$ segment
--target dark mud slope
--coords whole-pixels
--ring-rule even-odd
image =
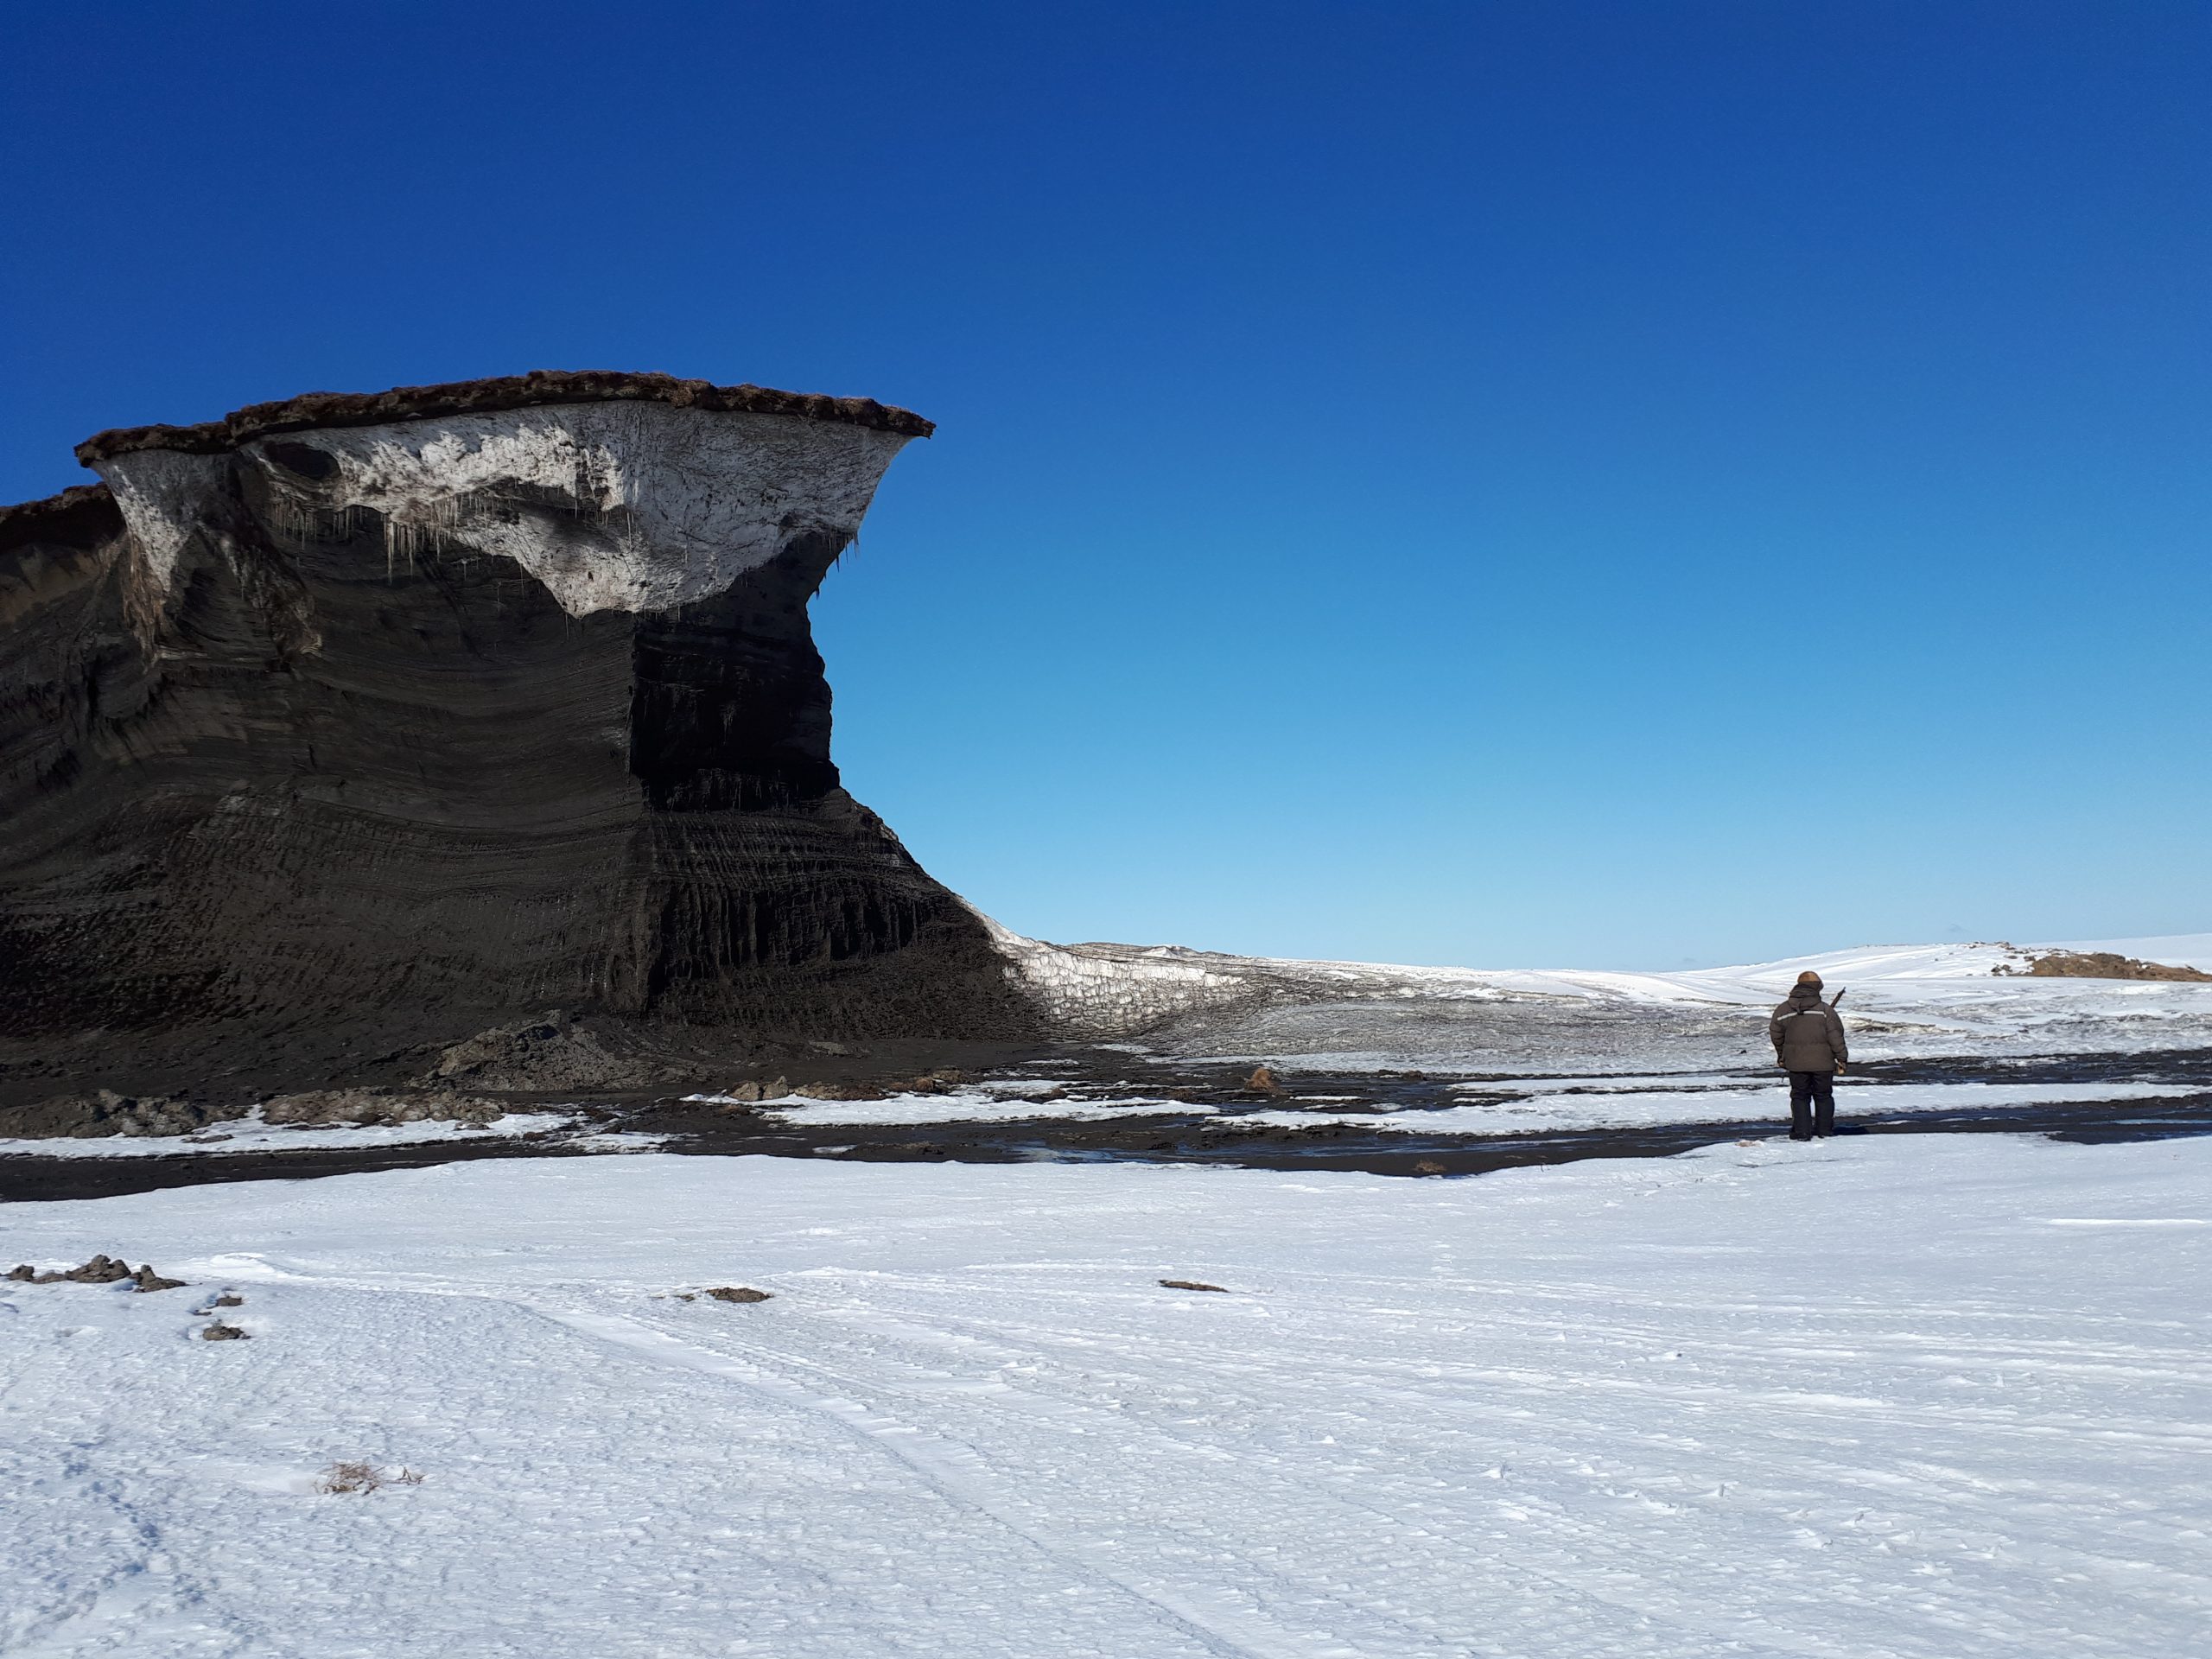
[[[0,1086],[16,1099],[121,1066],[145,1088],[204,1070],[212,1053],[327,1058],[444,1041],[556,1007],[634,1026],[766,1038],[1020,1039],[1035,1027],[977,920],[842,787],[830,753],[830,694],[809,628],[807,602],[855,533],[884,467],[926,422],[878,404],[612,374],[544,377],[258,406],[219,423],[101,435],[81,451],[106,483],[0,514]]]

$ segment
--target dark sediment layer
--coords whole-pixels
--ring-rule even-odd
[[[919,868],[881,821],[844,791],[830,753],[830,696],[806,610],[898,443],[929,423],[884,406],[643,376],[557,375],[259,405],[208,426],[105,434],[85,448],[114,483],[0,512],[0,1105],[104,1084],[127,1094],[402,1080],[470,1033],[563,1010],[617,1055],[725,1056],[802,1039],[1023,1040],[1038,1027],[973,913]],[[690,444],[674,469],[698,501],[639,498],[663,432]],[[376,454],[343,435],[410,449],[411,498],[372,489]],[[594,401],[648,406],[612,459],[586,419]],[[551,448],[574,474],[488,464],[503,445],[528,459]],[[602,569],[631,572],[640,600],[594,598]],[[712,541],[742,493],[742,556]],[[425,449],[424,421],[451,416],[448,449]],[[448,452],[472,469],[447,486],[436,472]],[[734,454],[750,470],[723,481],[709,464]]]

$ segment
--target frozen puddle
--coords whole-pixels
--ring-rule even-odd
[[[1278,1659],[1667,1659],[1728,1652],[1818,1659],[2165,1658],[2200,1651],[2212,1593],[2212,1369],[2201,1292],[2212,1267],[2212,1139],[2087,1147],[2003,1135],[1925,1135],[1582,1163],[1449,1182],[1183,1166],[878,1164],[663,1156],[493,1160],[311,1181],[203,1186],[3,1210],[13,1258],[57,1265],[119,1250],[192,1282],[183,1290],[0,1283],[1,1653],[78,1656],[452,1654],[474,1659],[647,1659],[652,1656]],[[315,1473],[343,1459],[425,1476],[368,1497],[317,1494]],[[243,1342],[197,1341],[199,1298],[228,1288]],[[671,1295],[722,1284],[773,1293],[749,1307]]]
[[[947,1095],[904,1095],[868,1102],[818,1102],[794,1097],[763,1103],[763,1110],[778,1121],[794,1126],[887,1126],[959,1122],[992,1123],[1039,1120],[1080,1122],[1167,1113],[1206,1114],[1216,1109],[1139,1095],[1101,1099],[1038,1101],[979,1091]]]
[[[576,1121],[572,1115],[558,1113],[511,1113],[483,1127],[435,1120],[390,1126],[273,1126],[262,1122],[257,1112],[243,1119],[213,1125],[190,1136],[0,1139],[0,1155],[23,1155],[73,1159],[168,1157],[181,1155],[366,1148],[531,1135],[566,1128]]]

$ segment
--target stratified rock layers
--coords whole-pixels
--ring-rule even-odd
[[[830,753],[830,696],[806,608],[899,446],[927,423],[880,406],[634,377],[543,377],[245,410],[228,425],[105,435],[84,448],[108,484],[0,515],[0,1020],[19,1041],[208,1027],[249,1032],[363,1026],[397,1042],[450,1037],[553,1007],[782,1035],[1012,1038],[1036,1022],[978,918],[918,867],[880,821],[843,791]]]

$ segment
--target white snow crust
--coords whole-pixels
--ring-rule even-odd
[[[2087,1147],[1984,1135],[1727,1146],[1669,1160],[1605,1160],[1442,1181],[1130,1166],[877,1166],[658,1156],[486,1161],[308,1182],[224,1185],[0,1210],[8,1258],[60,1266],[101,1250],[151,1261],[192,1288],[0,1285],[0,1654],[590,1659],[652,1656],[1357,1659],[1657,1659],[1737,1652],[1813,1659],[2172,1658],[2200,1650],[2212,1610],[2212,1140]],[[314,1492],[315,1471],[343,1458],[421,1471],[424,1483],[362,1497]],[[228,1287],[249,1342],[197,1342],[199,1297]],[[753,1307],[666,1296],[728,1282],[773,1292]],[[1162,1289],[1163,1277],[1227,1286],[1230,1295]]]
[[[541,582],[569,614],[660,609],[718,593],[808,531],[855,535],[883,472],[906,439],[858,425],[746,411],[711,411],[648,402],[593,402],[293,433],[241,445],[240,456],[260,467],[277,499],[293,501],[302,518],[359,506],[385,515],[388,543],[404,556],[413,549],[441,544],[512,557]],[[226,459],[142,450],[98,463],[150,565],[164,583]],[[307,487],[265,459],[270,443],[308,443],[337,461],[336,480]],[[518,491],[580,498],[603,516],[590,524],[558,511],[516,511]]]

